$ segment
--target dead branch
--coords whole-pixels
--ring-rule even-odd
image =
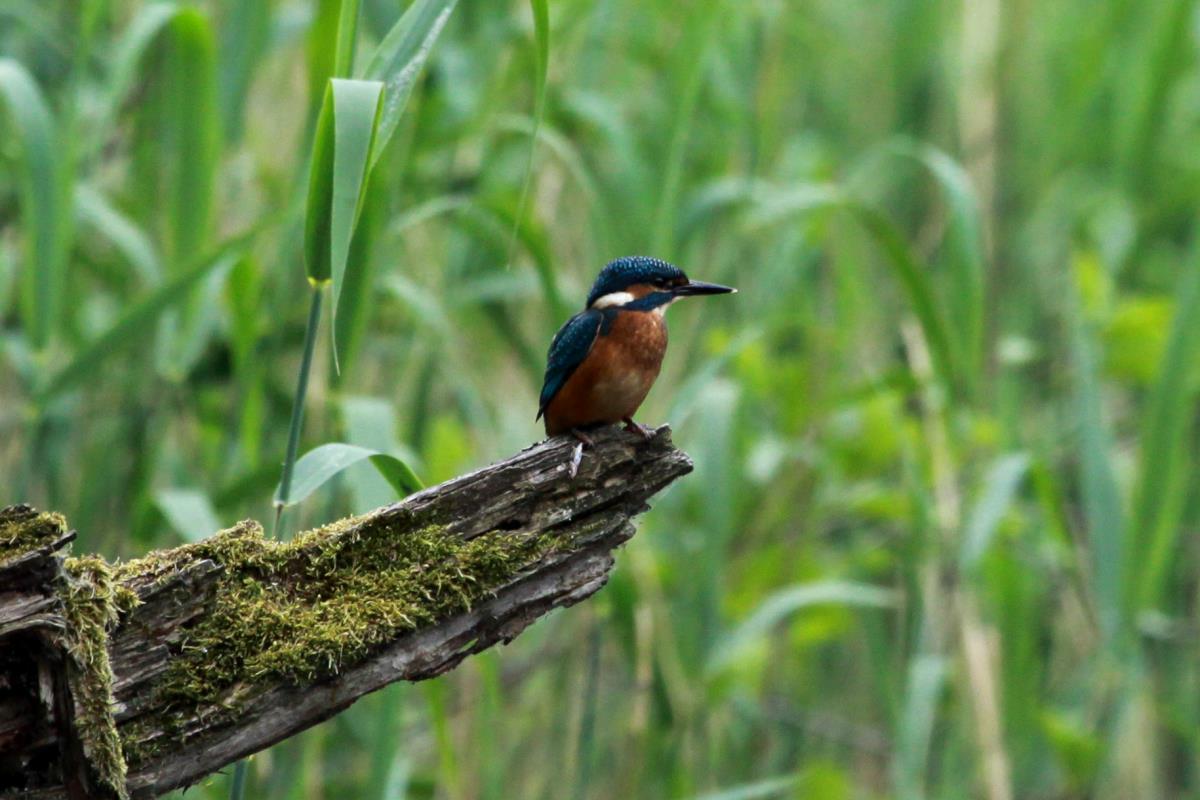
[[[630,518],[647,509],[648,498],[693,467],[663,426],[647,440],[614,428],[600,432],[574,480],[567,473],[573,442],[561,437],[533,446],[514,457],[416,494],[396,504],[301,535],[288,545],[262,541],[257,523],[246,522],[213,538],[112,568],[97,559],[65,559],[63,550],[73,537],[60,517],[13,506],[0,512],[0,796],[32,798],[153,797],[178,788],[337,714],[364,695],[396,681],[425,679],[450,670],[466,657],[512,637],[555,607],[575,604],[603,587],[613,563],[612,551],[635,533]],[[273,623],[242,638],[256,644],[235,648],[237,619],[260,613]],[[323,633],[320,640],[286,632],[297,619]],[[378,577],[381,595],[353,594]],[[95,713],[97,692],[110,703],[111,714]],[[230,626],[228,643],[217,633]]]

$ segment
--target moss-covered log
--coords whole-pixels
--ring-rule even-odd
[[[334,715],[370,692],[399,680],[418,680],[444,673],[469,655],[512,638],[550,609],[578,602],[603,586],[613,562],[611,552],[633,534],[631,520],[657,491],[692,468],[662,427],[647,439],[615,429],[601,431],[574,479],[567,475],[573,443],[562,438],[541,443],[509,459],[369,513],[301,534],[288,543],[265,541],[258,523],[247,521],[204,541],[112,566],[95,557],[65,558],[63,550],[73,537],[62,517],[13,506],[0,511],[0,798],[152,797],[186,784]]]

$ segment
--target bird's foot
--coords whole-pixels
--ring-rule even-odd
[[[579,467],[581,463],[584,448],[594,446],[594,442],[591,438],[581,431],[577,429],[572,429],[569,433],[578,440],[573,450],[571,460],[568,467],[569,478],[573,479],[577,476]]]
[[[654,434],[653,430],[636,422],[630,417],[623,418],[624,428],[626,431],[640,435],[643,440],[648,440],[652,438]]]

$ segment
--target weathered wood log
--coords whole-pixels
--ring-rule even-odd
[[[634,534],[631,517],[647,509],[647,499],[693,467],[686,455],[673,447],[665,425],[647,439],[616,429],[600,430],[575,479],[567,474],[574,442],[557,437],[504,461],[411,496],[404,501],[297,536],[289,544],[264,541],[257,523],[245,522],[206,541],[109,568],[97,559],[65,560],[60,550],[73,538],[60,519],[15,506],[0,512],[0,796],[25,798],[154,797],[198,779],[332,716],[366,694],[398,680],[418,680],[442,674],[473,653],[513,638],[540,615],[586,598],[603,586],[613,563],[612,551]],[[39,520],[38,538],[15,554],[4,549],[5,519]],[[75,628],[80,620],[97,622],[104,664],[90,656]],[[97,715],[86,695],[100,686],[111,700],[111,713]],[[120,764],[105,764],[105,733],[119,735],[116,757]]]

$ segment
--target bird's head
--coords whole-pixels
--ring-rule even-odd
[[[618,306],[645,311],[663,308],[683,296],[729,293],[738,291],[731,287],[691,280],[677,267],[663,260],[644,256],[627,256],[609,262],[601,271],[593,285],[587,300],[587,308],[604,308]]]

